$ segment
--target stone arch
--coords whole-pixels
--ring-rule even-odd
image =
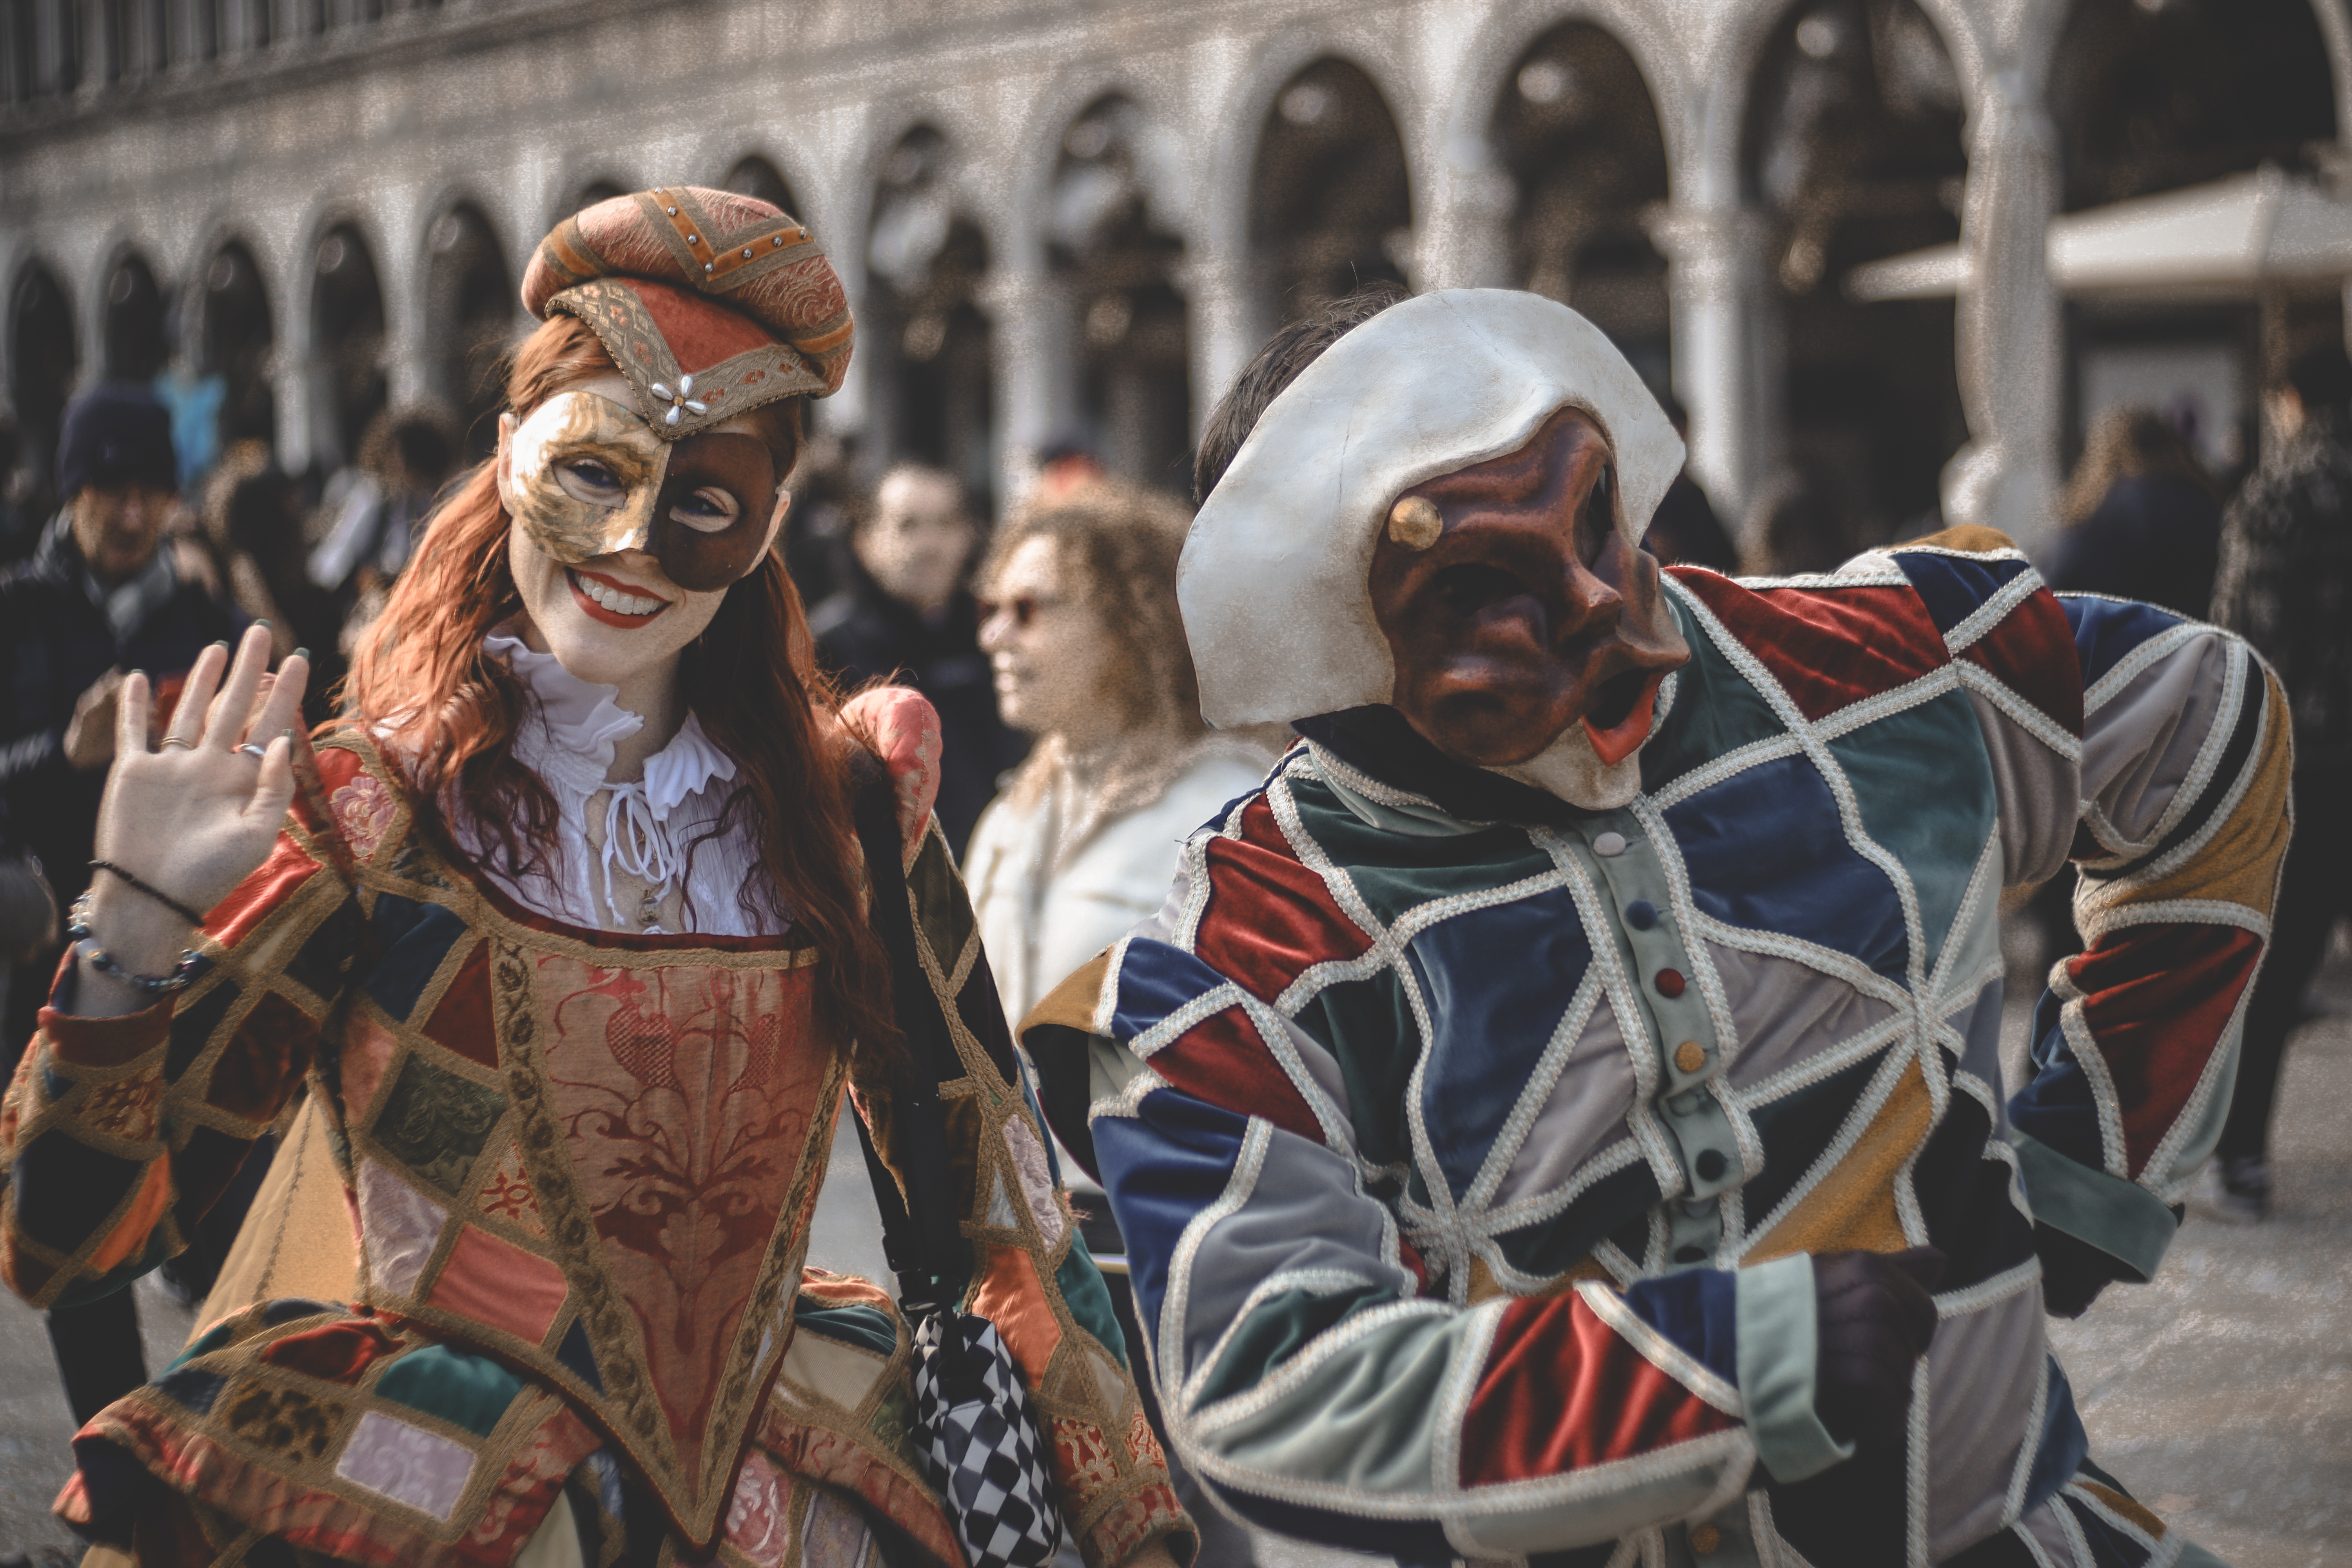
[[[949,468],[976,495],[990,496],[996,487],[995,333],[984,300],[989,273],[998,253],[990,227],[975,210],[973,182],[963,172],[963,150],[939,121],[926,117],[907,125],[874,163],[865,223],[857,230],[866,285],[858,306],[868,380],[866,461],[873,467],[908,458]]]
[[[32,473],[37,507],[54,501],[54,463],[64,408],[75,387],[81,355],[73,302],[62,272],[47,257],[35,250],[20,257],[8,278],[5,321],[8,396],[16,416],[19,449],[16,465]]]
[[[1210,107],[1203,119],[1217,128],[1198,187],[1198,235],[1204,247],[1240,257],[1248,247],[1250,184],[1266,118],[1274,110],[1276,97],[1302,70],[1324,58],[1340,59],[1367,77],[1378,92],[1402,140],[1410,109],[1419,103],[1406,73],[1369,40],[1328,29],[1291,28],[1258,43],[1245,73],[1230,85],[1221,102]]]
[[[469,457],[486,457],[496,442],[494,415],[504,396],[495,371],[515,334],[520,276],[515,254],[499,230],[491,206],[467,195],[453,195],[440,203],[423,230],[417,282],[427,394],[457,412]]]
[[[216,430],[221,447],[247,439],[275,442],[277,394],[270,374],[271,353],[284,337],[276,312],[285,299],[286,289],[265,270],[261,249],[239,227],[219,231],[187,279],[183,295],[190,319],[185,338],[193,368],[201,376],[219,376],[224,383]]]
[[[310,458],[329,470],[355,459],[369,425],[390,405],[389,357],[392,299],[379,251],[362,216],[346,212],[325,216],[312,230],[304,374],[309,391]]]
[[[1066,120],[1048,158],[1040,220],[1031,231],[1041,239],[1051,286],[1046,342],[1071,378],[1056,428],[1040,432],[1049,462],[1065,463],[1075,475],[1091,461],[1130,479],[1180,492],[1185,489],[1192,426],[1192,349],[1181,202],[1169,201],[1163,165],[1177,155],[1145,104],[1122,90],[1099,91]]]
[[[1970,434],[1958,383],[1957,305],[1950,299],[1856,303],[1843,287],[1852,268],[1892,255],[1959,240],[1969,165],[1968,84],[1948,42],[1950,33],[1919,0],[1806,0],[1784,8],[1754,62],[1739,149],[1740,203],[1757,213],[1762,269],[1757,298],[1774,352],[1761,379],[1780,414],[1781,474],[1765,490],[1788,501],[1771,514],[1796,521],[1773,533],[1776,571],[1833,565],[1859,548],[1934,526],[1945,464]]]
[[[1496,7],[1484,20],[1457,75],[1458,89],[1446,96],[1444,140],[1450,144],[1486,142],[1495,105],[1512,87],[1515,73],[1530,47],[1540,37],[1568,25],[1583,24],[1607,34],[1631,60],[1646,89],[1665,147],[1670,190],[1687,160],[1695,133],[1689,107],[1701,77],[1692,73],[1687,38],[1670,27],[1656,7],[1623,0],[1517,0]]]
[[[1245,195],[1254,283],[1267,320],[1296,319],[1358,285],[1380,279],[1409,279],[1414,191],[1402,121],[1370,74],[1344,55],[1326,54],[1307,62],[1281,84],[1261,120]]]
[[[99,278],[100,374],[110,380],[150,381],[173,359],[171,293],[142,246],[129,241],[111,247]]]
[[[1569,303],[1601,327],[1662,395],[1672,385],[1672,361],[1666,264],[1648,233],[1648,216],[1670,195],[1672,163],[1663,112],[1639,61],[1611,27],[1582,16],[1561,20],[1524,41],[1489,104],[1486,135],[1515,194],[1508,228],[1509,283]]]

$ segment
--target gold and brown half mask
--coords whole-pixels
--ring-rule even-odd
[[[634,548],[653,554],[673,584],[693,592],[719,591],[749,573],[761,555],[781,481],[771,449],[760,437],[737,431],[703,431],[669,443],[637,411],[595,392],[572,389],[551,398],[513,428],[500,489],[505,505],[543,552],[568,566]]]

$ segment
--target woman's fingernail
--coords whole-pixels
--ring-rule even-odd
[[[211,646],[225,651],[228,649],[230,645],[226,638],[215,641]]]
[[[295,740],[295,731],[289,727],[281,731],[281,736],[290,743]]]
[[[135,668],[130,673],[132,676],[144,679],[147,673],[142,669]]]
[[[292,658],[303,659],[307,661],[310,658],[310,651],[305,647],[299,647],[293,651]]]
[[[269,628],[271,624],[268,618],[257,618],[253,624],[256,628],[266,630]]]

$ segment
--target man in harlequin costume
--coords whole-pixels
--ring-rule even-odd
[[[2287,818],[2288,724],[2275,681],[2236,637],[2136,604],[2053,595],[1997,533],[1963,528],[1781,583],[1660,569],[1634,545],[1684,452],[1636,374],[1580,316],[1536,296],[1481,289],[1337,310],[1272,342],[1211,421],[1180,591],[1208,718],[1220,726],[1288,720],[1304,742],[1191,840],[1163,910],[1064,984],[1023,1025],[1056,1129],[1098,1171],[1123,1233],[1168,1430],[1182,1460],[1243,1519],[1407,1563],[1960,1564],[2057,1568],[2208,1561],[2096,1468],[2042,1321],[2155,1270],[2229,1103],[2240,1005],[2260,957]],[[1998,896],[2074,859],[2088,951],[2057,970],[2034,1017],[2032,1079],[2002,1098]]]
[[[350,722],[307,744],[294,731],[308,661],[298,653],[266,680],[267,634],[204,655],[158,747],[147,744],[148,681],[129,678],[92,896],[0,1121],[6,1159],[0,1269],[35,1305],[61,1307],[118,1289],[169,1255],[306,1079],[358,1237],[356,1300],[261,1300],[207,1328],[162,1378],[108,1406],[80,1432],[62,1515],[146,1563],[753,1564],[962,1566],[965,1549],[909,1438],[908,1331],[885,1290],[802,1266],[845,1087],[887,1178],[949,1246],[919,1260],[999,1331],[1030,1391],[1059,1511],[1090,1568],[1187,1561],[1192,1541],[1129,1377],[1104,1287],[1056,1192],[961,888],[932,816],[938,723],[921,698],[885,688],[844,704],[816,672],[801,605],[775,549],[809,398],[839,386],[853,330],[836,278],[803,226],[766,204],[714,191],[671,187],[591,206],[541,243],[523,288],[540,326],[517,351],[498,451],[435,516],[350,678]]]

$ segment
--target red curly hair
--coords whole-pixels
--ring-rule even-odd
[[[706,631],[684,650],[678,677],[707,734],[739,764],[738,787],[709,837],[742,830],[757,843],[761,869],[738,893],[747,916],[778,930],[790,921],[816,945],[816,1012],[840,1041],[858,1040],[895,1065],[899,1039],[890,1007],[887,962],[863,913],[863,864],[852,821],[852,760],[871,743],[842,721],[840,694],[817,667],[803,602],[774,548],[732,587]],[[545,784],[512,753],[530,699],[520,679],[482,648],[485,637],[524,612],[509,564],[509,518],[499,495],[493,459],[471,471],[434,513],[377,621],[357,648],[342,693],[348,718],[392,742],[384,749],[408,778],[416,821],[449,852],[457,849],[446,812],[456,802],[490,845],[486,858],[513,877],[551,865],[557,808]],[[602,342],[578,319],[561,314],[543,323],[516,349],[507,378],[508,407],[520,419],[568,386],[616,371]],[[797,403],[758,411],[780,472],[789,472],[798,455],[800,423]]]

